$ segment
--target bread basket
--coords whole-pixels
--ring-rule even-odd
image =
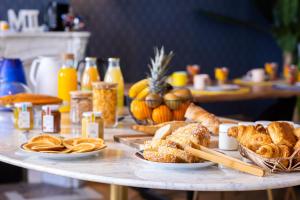
[[[259,166],[272,173],[279,172],[293,172],[300,171],[300,162],[296,160],[296,157],[300,149],[296,150],[290,157],[286,158],[265,158],[257,154],[251,150],[241,145],[239,145],[238,149],[241,155],[246,158],[252,161]]]

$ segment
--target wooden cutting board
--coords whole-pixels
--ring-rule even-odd
[[[145,134],[129,134],[127,135],[115,135],[114,137],[114,141],[117,142],[124,144],[142,151],[145,141],[151,140],[153,136]],[[218,136],[211,136],[211,142],[209,148],[217,148],[218,146]]]

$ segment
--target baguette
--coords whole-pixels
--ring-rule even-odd
[[[218,135],[219,127],[220,123],[221,123],[219,119],[213,114],[208,112],[204,109],[200,107],[195,105],[196,104],[191,103],[187,109],[185,114],[185,118],[186,118],[193,121],[201,123],[203,126],[207,127],[210,132],[216,135]]]
[[[30,102],[34,105],[56,104],[61,104],[62,102],[62,100],[60,98],[52,96],[46,95],[37,94],[23,93],[18,93],[20,94],[10,95],[4,96],[0,98],[0,106],[11,106],[16,103],[23,102]]]

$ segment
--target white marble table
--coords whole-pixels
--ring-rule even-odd
[[[300,185],[300,173],[280,174],[269,174],[265,177],[258,177],[235,171],[228,169],[221,169],[215,166],[199,170],[164,170],[152,168],[145,164],[135,158],[135,149],[122,144],[112,142],[112,135],[133,133],[135,132],[127,128],[111,129],[106,130],[105,135],[108,148],[97,156],[78,160],[51,160],[41,159],[34,157],[27,157],[19,153],[18,147],[26,140],[26,134],[18,132],[12,129],[12,124],[7,122],[10,118],[7,114],[0,113],[0,161],[28,169],[36,170],[73,178],[110,184],[125,186],[178,190],[205,191],[234,191],[261,190],[277,188],[283,188],[293,186]]]

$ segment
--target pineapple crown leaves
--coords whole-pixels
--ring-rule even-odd
[[[173,51],[171,51],[167,56],[165,53],[164,48],[163,46],[160,50],[156,47],[155,46],[154,51],[155,57],[150,59],[152,65],[148,65],[148,66],[150,70],[150,74],[148,74],[150,91],[154,93],[159,94],[163,93],[168,85],[166,82],[167,78],[167,73],[169,68],[169,64],[174,55]]]

